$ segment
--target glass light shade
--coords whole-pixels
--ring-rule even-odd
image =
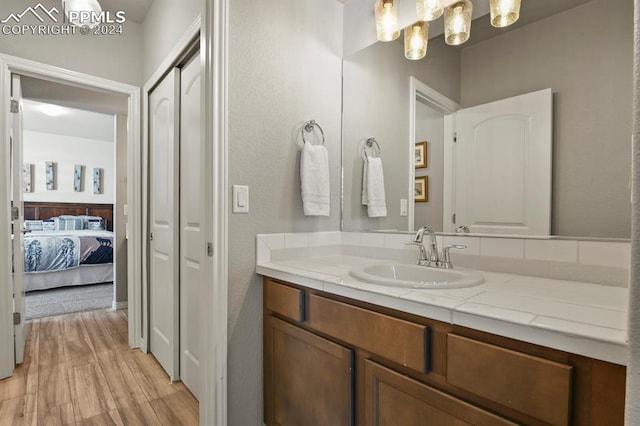
[[[90,28],[94,28],[100,24],[99,17],[102,10],[98,0],[62,0],[62,6],[68,22],[79,27],[87,26]]]
[[[405,58],[412,60],[418,60],[423,58],[426,54],[428,42],[428,32],[429,22],[419,21],[404,28],[404,42]]]
[[[521,0],[490,0],[490,7],[491,25],[495,27],[506,27],[514,23],[518,20],[520,11]]]
[[[442,4],[442,0],[416,0],[416,6],[417,16],[419,21],[431,21],[436,19],[442,16],[444,10]]]
[[[375,5],[376,31],[378,40],[383,41],[392,41],[398,38],[400,34],[400,29],[398,26],[398,19],[397,10],[393,4],[393,0],[378,0]]]
[[[472,11],[473,6],[470,0],[462,0],[456,2],[445,8],[444,13],[445,36],[445,40],[448,45],[459,45],[467,41],[470,36]]]

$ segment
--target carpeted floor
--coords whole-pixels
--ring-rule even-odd
[[[25,319],[27,320],[70,313],[106,308],[112,306],[113,296],[113,283],[97,284],[81,286],[68,287],[37,291],[28,292],[25,296]]]

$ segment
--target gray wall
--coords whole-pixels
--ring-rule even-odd
[[[235,0],[230,3],[229,74],[229,183],[248,185],[250,189],[250,214],[231,214],[229,218],[229,311],[228,394],[229,426],[262,425],[262,279],[255,274],[255,235],[262,233],[340,230],[340,173],[342,5],[336,1],[316,0],[282,0],[275,2],[257,2],[253,0]],[[331,217],[304,217],[302,210],[299,170],[299,132],[302,122],[313,118],[324,128],[331,170]]]
[[[143,45],[141,54],[143,66],[142,70],[143,84],[148,80],[200,13],[202,0],[154,0],[143,22]],[[140,62],[139,58],[135,59]]]
[[[417,230],[421,226],[427,225],[436,231],[443,231],[443,195],[444,173],[444,114],[427,105],[421,101],[416,101],[416,121],[415,138],[416,142],[427,141],[427,168],[415,169],[415,176],[429,176],[429,201],[415,203],[414,226]]]
[[[124,215],[124,206],[127,202],[127,120],[128,118],[126,114],[119,114],[115,116],[116,135],[115,152],[115,188],[114,211],[113,215],[114,219],[115,241],[114,259],[115,263],[115,302],[123,302],[128,300],[127,261],[127,242],[126,238],[127,222],[127,216]]]
[[[344,62],[343,139],[344,185],[344,230],[391,229],[408,230],[407,217],[400,217],[400,199],[408,197],[409,163],[409,151],[413,153],[413,148],[409,147],[409,125],[410,75],[457,102],[460,98],[460,57],[459,50],[445,45],[441,36],[429,41],[427,56],[421,61],[411,61],[404,58],[403,44],[399,42],[376,43],[346,58]],[[381,145],[387,205],[387,218],[368,218],[366,207],[361,205],[362,175],[363,162],[359,148],[365,138],[374,136]]]
[[[140,58],[142,51],[141,25],[131,21],[126,21],[123,25],[123,35],[57,35],[0,35],[0,52],[7,54],[40,62],[133,85],[140,85],[141,79],[141,67]],[[0,16],[2,20],[11,13],[20,13],[29,5],[33,6],[38,2],[31,2],[23,0],[3,0],[0,4]],[[54,6],[61,10],[61,0],[41,0],[42,5],[49,8]],[[38,24],[39,21],[32,22],[25,18],[27,23]]]
[[[463,108],[550,87],[554,91],[554,101],[553,234],[569,236],[630,237],[630,194],[628,184],[630,176],[630,149],[632,92],[633,4],[627,0],[594,0],[586,4],[463,49],[461,89]]]

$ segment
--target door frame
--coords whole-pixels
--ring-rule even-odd
[[[128,325],[129,345],[134,348],[139,346],[140,314],[140,286],[133,285],[140,282],[141,270],[141,242],[140,238],[141,212],[141,175],[139,171],[140,157],[140,92],[138,87],[25,59],[0,53],[0,118],[0,133],[7,141],[9,137],[9,108],[11,77],[13,73],[40,79],[91,89],[104,90],[124,95],[128,97],[127,170],[128,174],[127,191],[129,233],[128,246],[128,297],[129,319]],[[15,360],[13,354],[12,296],[11,257],[10,245],[11,235],[8,226],[0,226],[0,272],[0,301],[0,377],[10,377],[15,367]],[[8,144],[5,144],[4,161],[0,161],[0,200],[9,200],[9,173]],[[8,202],[4,208],[0,208],[0,224],[8,224],[11,216]]]
[[[165,74],[190,53],[199,40],[200,61],[202,77],[201,92],[201,137],[205,138],[206,201],[205,232],[207,242],[212,245],[213,253],[205,258],[204,275],[209,278],[204,287],[203,306],[209,307],[201,312],[202,370],[203,383],[199,403],[200,424],[227,425],[227,383],[228,261],[228,160],[227,80],[228,52],[228,0],[202,0],[202,15],[198,16],[175,45],[143,87],[142,94],[142,183],[141,239],[142,259],[142,328],[148,337],[149,315],[148,281],[149,255],[149,186],[148,98],[151,91],[161,80]],[[146,352],[149,348],[149,338],[142,338],[140,347]]]
[[[416,141],[415,135],[417,104],[417,97],[444,114],[444,172],[443,225],[443,232],[450,232],[454,226],[452,221],[453,203],[455,199],[453,192],[454,188],[454,180],[455,165],[453,152],[454,146],[455,130],[454,113],[461,108],[459,104],[433,89],[414,77],[410,76],[409,136],[410,145],[408,166],[409,171],[408,231],[415,232],[415,201],[414,196],[415,162],[414,148]]]

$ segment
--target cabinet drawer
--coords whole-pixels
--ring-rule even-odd
[[[296,321],[304,321],[304,291],[291,287],[266,279],[264,285],[265,308],[271,311]]]
[[[428,425],[481,425],[485,426],[516,425],[511,422],[442,392],[374,362],[367,360],[365,366],[365,425],[383,426],[388,425],[419,426]]]
[[[309,300],[307,315],[307,324],[314,329],[357,347],[418,371],[428,372],[429,366],[429,328],[425,326],[398,319],[378,313],[311,294]]]
[[[553,425],[568,425],[570,418],[571,382],[572,367],[566,365],[448,333],[447,340],[447,367],[446,378],[449,383],[485,398],[506,406]]]

